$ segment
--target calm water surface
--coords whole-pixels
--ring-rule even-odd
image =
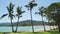
[[[18,29],[18,31],[25,31],[32,30],[32,26],[19,26]],[[0,27],[0,32],[12,32],[12,31],[11,27],[6,27],[2,26],[4,27]],[[43,26],[34,26],[34,30],[38,29],[43,28]],[[46,26],[44,27],[49,27],[47,26]],[[14,28],[15,30],[15,27]]]

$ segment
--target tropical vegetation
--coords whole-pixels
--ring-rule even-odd
[[[8,16],[10,19],[12,28],[12,32],[14,32],[13,23],[12,24],[13,17],[15,17],[13,13],[14,4],[10,3],[9,6],[7,6],[8,13],[6,14],[3,14],[1,17],[1,19],[6,16],[8,15]]]
[[[32,11],[33,7],[37,6],[37,3],[33,3],[35,2],[35,0],[31,0],[33,1],[29,2],[29,4],[24,6],[28,8],[28,10],[30,10],[31,22],[32,26],[32,30],[34,33],[33,23],[32,19],[33,21],[32,16]]]
[[[32,9],[37,6],[37,3],[35,3],[35,0],[32,0],[31,2],[28,3],[28,5],[25,5],[25,7],[30,11],[31,25],[32,25],[32,32],[28,32],[28,33],[24,32],[20,34],[28,34],[29,33],[29,34],[33,34],[34,33],[34,34],[55,34],[56,33],[56,34],[60,34],[59,32],[60,32],[60,2],[55,2],[55,3],[50,4],[48,7],[45,7],[43,6],[43,7],[39,7],[39,9],[38,8],[39,12],[36,12],[35,14],[39,14],[41,17],[42,18],[43,26],[44,26],[44,30],[45,32],[38,32],[38,33],[34,32],[34,27],[33,27],[34,25],[33,25],[33,16],[32,15]],[[7,6],[8,13],[4,14],[0,17],[1,20],[3,17],[8,16],[10,18],[11,26],[12,27],[12,32],[17,32],[17,29],[18,29],[18,25],[20,21],[19,21],[22,16],[22,15],[25,11],[22,11],[22,7],[19,6],[16,9],[17,14],[14,14],[14,10],[13,9],[14,9],[14,6],[16,6],[12,2],[9,4],[9,6]],[[46,17],[48,21],[48,24],[49,26],[53,25],[53,28],[54,28],[54,26],[58,26],[59,33],[57,30],[55,31],[55,30],[52,30],[52,31],[46,31],[46,28],[45,28],[45,23],[44,23],[44,20],[43,17]],[[17,17],[18,20],[17,20],[17,23],[16,23],[16,29],[14,30],[13,20],[12,22],[13,18]],[[50,27],[50,29],[52,28]],[[25,24],[27,24],[25,23]],[[33,33],[32,33],[33,32]],[[5,34],[5,33],[4,34]],[[19,34],[19,33],[18,33]]]

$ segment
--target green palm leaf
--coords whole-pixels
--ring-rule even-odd
[[[30,1],[28,5],[26,5],[24,6],[28,8],[28,10],[32,10],[33,7],[38,5],[36,4],[38,3],[34,3],[35,1],[36,0],[32,0],[31,3]]]
[[[16,15],[18,16],[25,12],[26,11],[22,11],[22,7],[19,7],[18,5],[17,10],[17,14]]]
[[[39,12],[35,12],[35,14],[39,14]]]
[[[9,14],[3,14],[1,17],[1,19],[6,16]]]
[[[33,6],[37,6],[36,2],[35,4],[34,2]]]
[[[20,12],[22,13],[26,12],[24,11]]]

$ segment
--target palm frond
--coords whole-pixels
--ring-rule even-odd
[[[22,18],[22,15],[16,14],[16,16],[20,18],[21,16]]]
[[[43,7],[42,5],[41,9],[45,8]]]
[[[38,5],[37,4],[36,2],[35,4],[35,0],[31,0],[33,1],[29,2],[29,4],[24,6],[28,8],[28,10],[32,10],[33,7]]]
[[[12,11],[14,7],[14,4],[11,3],[11,1],[8,7],[7,5],[7,9],[9,12],[13,12]]]
[[[38,14],[38,12],[35,12],[35,14]]]
[[[35,4],[34,2],[33,6],[37,6],[36,2]]]
[[[22,17],[22,16],[23,15],[19,16]]]
[[[12,14],[13,17],[16,17],[14,16],[16,15]]]
[[[23,16],[21,15],[17,17],[19,17],[19,18]]]
[[[1,19],[9,14],[3,14],[0,19]]]
[[[27,5],[25,5],[25,7],[30,7]]]
[[[21,7],[18,6],[17,9],[17,13],[20,14],[21,14]]]
[[[8,6],[7,5],[7,10],[10,11]]]
[[[18,5],[17,10],[17,14],[21,15],[21,14],[25,12],[26,11],[22,11],[22,7],[19,7]]]
[[[9,8],[13,9],[14,8],[14,4],[13,4],[10,2]]]
[[[12,18],[16,16],[15,15],[11,13],[11,15],[10,13],[8,17]]]
[[[17,13],[16,16],[19,16]]]
[[[35,0],[32,0],[32,2],[35,2]]]
[[[23,14],[25,11],[22,11]]]
[[[24,6],[28,8],[29,11],[29,6],[27,5]]]

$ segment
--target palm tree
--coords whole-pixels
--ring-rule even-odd
[[[31,0],[33,1],[29,2],[29,4],[24,6],[28,8],[28,10],[30,10],[31,21],[32,27],[32,31],[34,32],[33,24],[32,17],[32,10],[34,6],[38,6],[37,5],[35,2],[34,4],[35,0]]]
[[[8,16],[10,19],[12,28],[12,32],[14,32],[13,25],[12,21],[14,16],[13,13],[14,4],[10,3],[9,6],[7,6],[8,13],[7,14],[3,14],[1,17],[1,19],[4,17],[8,15]]]
[[[21,16],[22,18],[22,14],[26,11],[22,11],[22,7],[19,7],[18,5],[17,10],[17,14],[16,15],[18,19],[15,32],[17,32],[19,20]]]
[[[44,31],[46,31],[44,21],[43,20],[44,12],[46,8],[42,7],[38,9],[40,11],[35,13],[36,14],[37,14],[41,15],[44,28]]]

